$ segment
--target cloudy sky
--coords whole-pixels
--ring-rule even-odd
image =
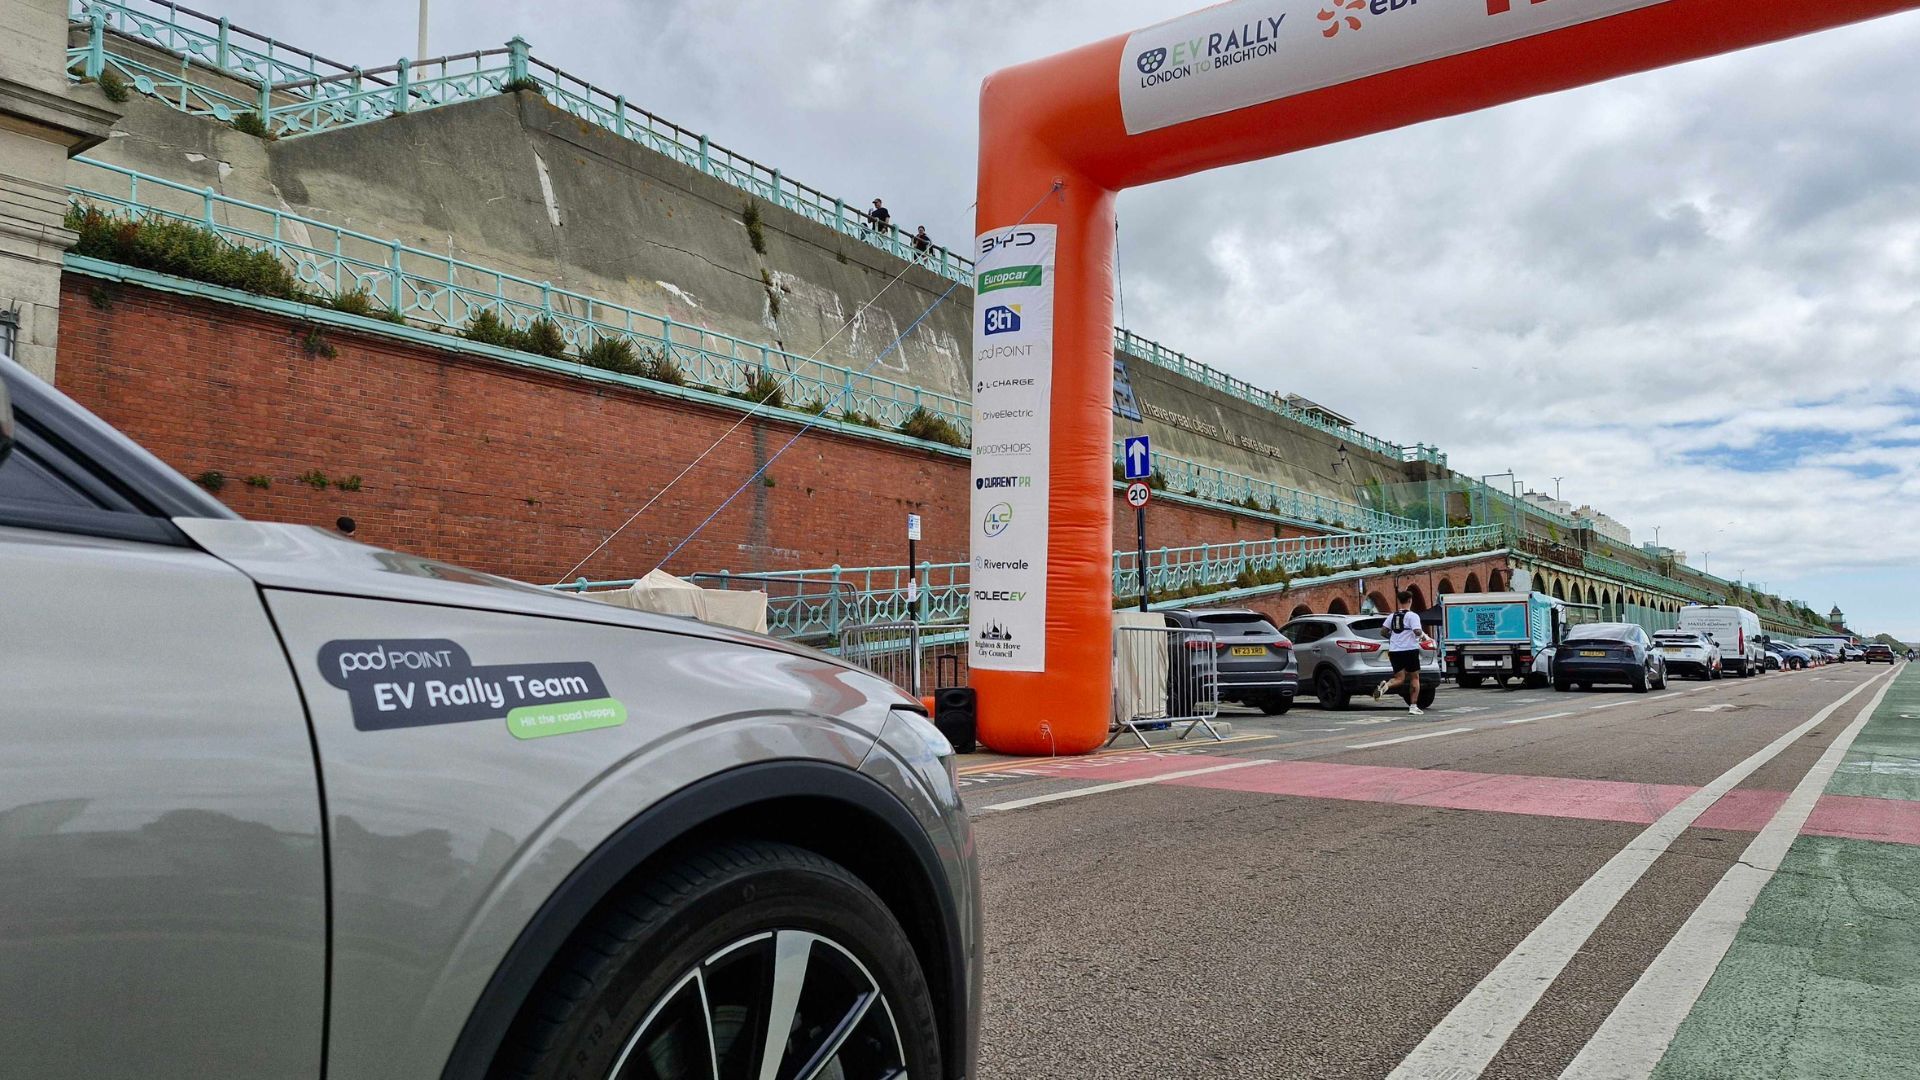
[[[1321,399],[1391,440],[1439,444],[1462,473],[1516,472],[1528,486],[1602,509],[1723,577],[1738,576],[1824,609],[1837,602],[1859,627],[1920,641],[1920,79],[1920,15],[1905,16],[1125,194],[1120,201],[1125,321],[1130,328],[1257,383]],[[851,203],[883,194],[900,222],[960,243],[971,233],[978,81],[991,70],[1178,15],[1198,3],[1156,0],[573,0],[563,21],[544,3],[432,0],[431,53],[463,52],[524,35],[538,56]],[[368,67],[414,51],[412,2],[209,0],[244,25]]]

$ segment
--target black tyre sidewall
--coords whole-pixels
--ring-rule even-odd
[[[575,1012],[562,1027],[545,1062],[525,1075],[570,1080],[603,1080],[639,1023],[670,989],[695,966],[729,944],[765,931],[798,930],[820,934],[852,952],[882,986],[907,1051],[909,1076],[941,1076],[939,1032],[926,983],[910,943],[885,905],[844,869],[810,854],[780,845],[755,845],[743,849],[758,857],[746,861],[694,858],[678,870],[691,873],[694,886],[663,904],[646,901],[652,914],[637,936],[620,944]]]

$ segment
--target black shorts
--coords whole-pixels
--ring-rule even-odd
[[[1418,674],[1420,670],[1420,662],[1421,654],[1420,650],[1389,651],[1389,656],[1392,669],[1395,673],[1409,673]]]

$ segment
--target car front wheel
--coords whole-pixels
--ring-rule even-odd
[[[1349,699],[1349,695],[1338,673],[1330,669],[1324,669],[1315,678],[1315,692],[1321,707],[1330,710],[1346,709]]]
[[[718,1080],[737,1076],[828,1077],[861,1080],[941,1076],[941,1046],[928,988],[914,951],[893,914],[865,884],[830,859],[782,843],[744,842],[709,849],[649,878],[615,900],[575,938],[543,978],[513,1030],[495,1075],[553,1080]]]

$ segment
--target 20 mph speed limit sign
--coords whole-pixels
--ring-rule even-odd
[[[1129,483],[1126,489],[1126,499],[1130,506],[1137,508],[1145,507],[1151,499],[1150,490],[1147,484],[1140,482]]]

